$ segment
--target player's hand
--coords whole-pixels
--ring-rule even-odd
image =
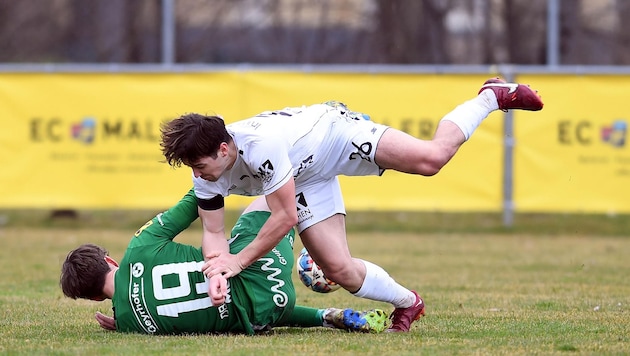
[[[235,255],[218,251],[212,251],[205,256],[207,260],[202,268],[203,274],[210,278],[218,274],[223,275],[226,279],[234,276],[240,273],[244,269],[237,255]]]
[[[227,294],[227,279],[219,274],[214,276],[209,279],[209,285],[208,294],[211,300],[212,305],[216,307],[225,303],[226,298]]]
[[[115,320],[113,317],[107,316],[99,312],[95,313],[95,318],[103,329],[108,330],[115,331],[116,329]]]

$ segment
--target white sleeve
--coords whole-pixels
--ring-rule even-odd
[[[192,176],[194,189],[196,197],[200,199],[209,199],[213,198],[218,195],[224,195],[220,191],[215,183],[207,181],[199,177],[195,177],[193,172]]]
[[[285,184],[288,180],[293,178],[293,168],[289,156],[289,145],[279,144],[285,141],[269,138],[260,141],[248,148],[248,157],[244,158],[248,165],[260,180],[265,195],[271,194]]]

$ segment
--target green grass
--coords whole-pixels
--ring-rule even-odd
[[[630,229],[630,215],[580,214],[546,214],[518,213],[514,215],[513,225],[509,227],[504,226],[502,213],[492,212],[476,212],[456,213],[434,212],[406,212],[352,211],[347,215],[347,228],[349,232],[407,232],[438,233],[468,233],[481,234],[496,233],[502,234],[525,233],[552,235],[572,235],[625,236]],[[151,217],[163,210],[126,210],[122,211],[98,210],[65,211],[66,215],[61,214],[57,217],[53,211],[43,209],[19,210],[0,209],[0,227],[41,227],[55,229],[63,228],[78,229],[94,228],[105,229],[125,229],[132,230],[142,225]],[[226,211],[226,225],[235,222],[240,212],[234,211]],[[67,215],[73,212],[74,216]]]
[[[70,228],[54,225],[46,228],[15,226],[0,228],[0,354],[118,355],[145,354],[168,355],[218,354],[243,355],[308,354],[323,355],[623,355],[630,351],[630,294],[629,271],[630,241],[626,237],[555,231],[554,234],[512,231],[463,233],[453,232],[412,233],[400,231],[350,233],[349,242],[354,255],[381,265],[402,284],[419,291],[427,303],[427,316],[418,321],[408,334],[353,334],[321,328],[303,329],[278,328],[270,335],[250,337],[242,336],[178,336],[156,337],[133,334],[118,334],[101,330],[93,318],[95,311],[110,312],[111,302],[74,301],[63,297],[58,285],[60,266],[68,251],[82,243],[93,242],[107,247],[114,258],[120,259],[127,243],[138,225],[130,229]],[[320,296],[297,284],[299,304],[317,307],[329,306],[363,308],[379,307],[391,311],[388,305],[354,297],[343,291]],[[177,240],[199,245],[200,232],[196,225]]]

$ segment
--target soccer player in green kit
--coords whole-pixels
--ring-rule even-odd
[[[196,197],[192,188],[175,206],[153,218],[137,231],[130,242],[120,265],[108,255],[106,250],[96,245],[84,244],[69,253],[62,267],[60,283],[64,294],[72,299],[81,298],[99,301],[111,298],[114,311],[114,319],[99,313],[95,316],[102,328],[126,332],[137,332],[151,334],[210,333],[243,333],[251,335],[258,331],[264,331],[276,326],[293,326],[306,327],[323,326],[362,332],[382,332],[385,328],[386,314],[380,310],[358,312],[351,309],[319,309],[295,305],[295,291],[291,278],[294,262],[293,252],[294,230],[289,231],[275,248],[239,274],[227,280],[220,275],[208,279],[204,274],[204,258],[201,248],[174,242],[174,238],[198,218]],[[252,241],[271,213],[264,199],[259,197],[244,211],[231,232],[230,251],[235,254]]]

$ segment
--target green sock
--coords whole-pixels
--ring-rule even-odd
[[[319,309],[308,307],[296,305],[292,313],[286,321],[286,322],[279,326],[307,327],[319,327],[323,326],[323,317],[324,309]]]

